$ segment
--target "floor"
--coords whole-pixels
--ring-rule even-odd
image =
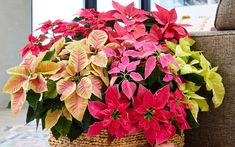
[[[25,120],[26,110],[22,110],[17,116],[13,116],[10,111],[11,110],[2,110],[4,111],[0,111],[0,147],[49,147],[49,145],[47,141],[48,139],[48,132],[42,131],[40,127],[36,130],[35,122],[33,122],[27,125],[25,125]]]

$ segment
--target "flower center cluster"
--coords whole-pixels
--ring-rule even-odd
[[[144,118],[149,121],[151,120],[155,113],[155,110],[151,107],[150,109],[149,107],[144,115]]]
[[[120,112],[116,109],[114,110],[113,111],[111,115],[111,118],[114,120],[119,119],[121,115],[120,116]]]

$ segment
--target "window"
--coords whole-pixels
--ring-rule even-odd
[[[174,8],[175,6],[178,16],[178,22],[192,25],[191,27],[187,27],[188,31],[210,31],[214,26],[214,20],[216,12],[218,0],[152,0],[151,3],[151,10],[156,10],[154,2],[168,9]]]
[[[97,0],[97,10],[101,12],[107,11],[113,9],[112,4],[112,0]],[[114,0],[116,1],[123,5],[127,5],[131,3],[132,2],[136,3],[135,4],[135,7],[140,8],[141,8],[141,4],[140,0]]]
[[[82,8],[84,8],[84,1],[82,0],[41,0],[34,0],[32,1],[33,5],[33,15],[32,13],[33,19],[33,29],[34,31],[37,27],[38,29],[39,24],[46,21],[50,19],[51,20],[61,19],[66,20],[71,20],[73,19],[73,15],[77,12]]]
[[[168,9],[176,7],[176,9],[178,16],[178,21],[182,23],[188,23],[193,25],[195,31],[202,30],[210,30],[211,27],[213,27],[215,15],[217,7],[218,0],[146,0],[113,0],[118,2],[123,5],[127,5],[132,2],[134,2],[137,8],[141,8],[141,2],[143,4],[142,8],[156,10],[154,2]],[[112,9],[112,0],[66,0],[68,1],[60,0],[33,0],[33,29],[38,28],[39,24],[49,19],[53,20],[58,19],[62,19],[66,21],[69,21],[73,19],[73,15],[77,12],[82,8],[85,8],[85,1],[90,5],[86,7],[91,7],[96,6],[98,11],[102,12],[107,11]],[[200,27],[200,29],[198,28],[195,29],[195,26]],[[188,18],[186,20],[182,18]],[[151,6],[149,3],[151,2]]]

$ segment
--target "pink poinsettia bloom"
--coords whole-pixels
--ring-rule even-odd
[[[97,101],[89,102],[88,107],[88,109],[91,115],[97,119],[101,120],[100,122],[96,122],[92,125],[90,127],[88,130],[87,135],[91,137],[96,135],[100,133],[103,129],[107,129],[109,134],[113,135],[118,138],[120,138],[128,134],[129,126],[128,113],[127,109],[130,103],[129,102],[127,98],[123,93],[119,93],[118,88],[117,86],[112,86],[107,89],[105,99],[105,104]]]
[[[163,26],[164,36],[164,38],[169,39],[176,38],[178,39],[189,35],[185,28],[181,25],[176,23],[177,17],[177,15],[175,9],[172,9],[169,11],[166,9],[156,4],[157,12],[153,12],[151,13],[152,15],[159,24]]]
[[[165,131],[161,129],[163,124],[167,126],[170,126],[167,116],[169,113],[168,111],[164,109],[169,99],[170,93],[170,89],[169,85],[166,86],[157,91],[155,94],[153,94],[143,86],[139,85],[138,93],[136,97],[134,97],[134,102],[133,107],[134,105],[134,110],[132,114],[133,115],[133,119],[135,119],[134,124],[134,126],[137,126],[138,130],[143,130],[145,134],[146,138],[150,144],[152,144],[157,140],[161,140],[161,142],[158,141],[157,143],[161,143],[166,140],[169,139],[168,136],[162,136],[156,135],[161,131]]]
[[[135,71],[137,67],[140,63],[140,60],[138,60],[130,62],[130,61],[129,57],[125,56],[124,56],[121,58],[121,62],[114,62],[112,65],[110,71],[109,69],[109,74],[111,74],[116,75],[121,73],[124,78],[126,78],[126,76],[130,76],[134,81],[142,81],[143,79],[143,77],[137,72],[135,72]]]
[[[140,63],[140,60],[135,60],[137,61],[130,62],[129,58],[127,56],[123,56],[121,59],[121,62],[120,62],[117,61],[113,63],[110,70],[109,69],[109,74],[113,75],[112,76],[111,80],[113,84],[117,78],[118,77],[120,77],[125,80],[121,83],[122,90],[123,92],[129,99],[133,97],[134,94],[136,89],[136,85],[134,82],[130,82],[129,80],[133,79],[131,80],[138,82],[138,81],[142,81],[143,79],[142,75],[135,71],[137,67]],[[130,76],[131,79],[130,79],[129,79]]]
[[[157,62],[159,69],[166,74],[163,79],[164,82],[169,82],[173,80],[174,80],[180,85],[182,85],[184,82],[181,77],[177,75],[171,71],[171,66],[175,67],[177,70],[179,67],[179,65],[171,54],[161,54],[159,57],[159,62]]]

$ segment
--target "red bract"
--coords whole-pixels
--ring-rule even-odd
[[[77,32],[80,32],[81,31],[80,28],[79,24],[76,22],[73,22],[69,23],[64,23],[58,26],[54,29],[53,30],[52,29],[53,33],[58,34],[56,33],[61,34],[63,35],[61,36],[71,36],[71,37],[75,36],[76,31]]]
[[[50,44],[42,45],[42,43],[40,42],[44,41],[44,40],[46,36],[39,36],[39,38],[34,37],[31,33],[28,37],[28,41],[29,41],[27,45],[26,43],[26,46],[19,51],[19,54],[23,56],[21,57],[25,56],[26,53],[30,51],[33,55],[37,56],[40,52],[47,50],[49,48]]]
[[[36,30],[40,29],[43,33],[46,33],[50,30],[55,26],[57,26],[61,24],[63,24],[63,22],[62,21],[58,19],[59,20],[56,20],[53,22],[50,20],[47,21],[42,23],[41,27],[40,27]]]
[[[170,93],[170,88],[168,85],[164,87],[159,90],[154,94],[153,94],[143,86],[139,85],[138,93],[136,97],[134,97],[134,102],[133,107],[134,105],[134,111],[132,112],[134,119],[135,117],[134,126],[137,126],[138,130],[143,130],[147,139],[148,140],[150,144],[152,144],[157,140],[161,140],[162,142],[158,142],[156,143],[161,143],[169,138],[169,136],[165,137],[166,136],[160,136],[158,135],[159,131],[164,133],[163,126],[171,126],[171,125],[168,120],[167,116],[171,115],[170,114],[165,108],[166,105],[169,99]],[[170,133],[174,133],[176,132],[172,132]]]
[[[94,9],[81,9],[81,10],[78,14],[79,17],[82,18],[79,22],[80,24],[84,26],[89,25],[89,27],[85,27],[83,28],[84,30],[80,32],[84,32],[84,36],[87,36],[91,31],[96,29],[100,29],[104,28],[106,21],[102,20],[98,17],[100,13],[101,12],[99,12]]]
[[[162,27],[162,29],[164,33],[164,39],[171,39],[175,38],[180,39],[182,37],[188,36],[188,32],[184,29],[183,25],[178,24],[176,23],[177,17],[177,15],[175,9],[172,9],[169,11],[166,9],[156,4],[157,12],[151,12],[152,15],[155,19]]]
[[[170,109],[171,115],[170,117],[174,119],[173,120],[179,128],[184,130],[185,129],[190,129],[190,127],[187,121],[186,120],[186,114],[185,109],[189,109],[188,103],[187,105],[182,99],[184,96],[182,92],[178,89],[176,89],[175,92],[170,94],[170,99],[168,103],[168,105]]]
[[[114,1],[112,2],[113,8],[116,10],[112,10],[106,13],[102,13],[99,17],[104,20],[112,20],[121,19],[124,23],[124,24],[128,25],[132,25],[136,23],[140,23],[146,20],[147,18],[146,14],[148,13],[146,11],[135,8],[134,3],[135,2],[133,2],[126,6],[126,7]]]
[[[88,109],[91,115],[97,119],[101,120],[100,122],[96,122],[92,125],[90,127],[87,134],[89,136],[94,136],[100,133],[103,129],[107,129],[109,134],[113,135],[118,138],[120,138],[127,134],[128,134],[129,126],[129,122],[128,113],[127,109],[130,103],[129,103],[127,98],[123,93],[119,93],[117,86],[112,86],[107,89],[106,94],[105,101],[106,105],[100,102],[89,102],[88,107]]]

